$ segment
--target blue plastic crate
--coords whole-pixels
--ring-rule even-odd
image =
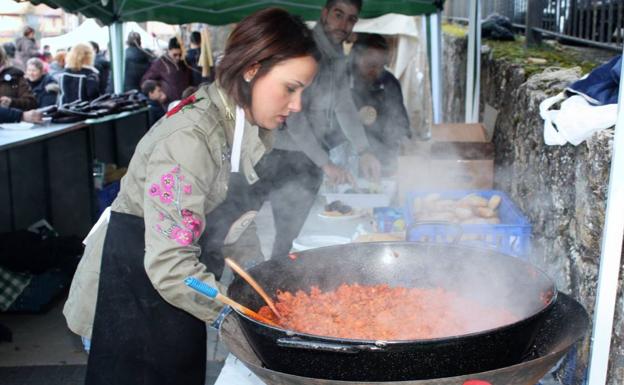
[[[460,243],[493,248],[505,254],[526,258],[530,250],[530,243],[532,227],[528,220],[516,206],[505,192],[494,190],[454,190],[452,191],[431,191],[411,192],[406,195],[405,211],[406,215],[407,231],[406,237],[408,241],[444,242],[449,243],[456,241]],[[439,194],[441,199],[460,199],[470,194],[475,194],[487,199],[498,194],[502,199],[498,209],[498,214],[501,224],[455,224],[448,222],[417,224],[414,219],[413,204],[415,198],[422,198],[433,193]]]
[[[388,207],[378,207],[373,209],[373,217],[375,221],[375,231],[381,233],[387,233],[404,231],[406,226],[404,211],[402,208]]]

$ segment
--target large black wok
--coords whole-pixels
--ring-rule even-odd
[[[503,308],[515,313],[520,321],[482,332],[436,339],[403,341],[379,341],[344,339],[311,335],[269,326],[238,313],[243,331],[253,349],[266,367],[276,371],[307,377],[354,381],[393,381],[442,378],[506,367],[521,361],[529,349],[539,327],[556,299],[556,291],[553,283],[544,273],[522,260],[485,249],[471,248],[443,244],[399,243],[393,242],[352,244],[319,248],[298,253],[295,259],[288,258],[266,261],[252,268],[250,272],[270,294],[278,289],[292,291],[307,290],[314,285],[324,290],[332,290],[343,283],[376,284],[387,283],[392,286],[438,288],[459,292],[465,297],[479,301],[485,305]],[[244,305],[257,310],[263,305],[262,299],[241,279],[237,277],[228,290],[228,296]],[[487,314],[474,314],[475,317],[487,317]]]
[[[240,328],[240,322],[234,314],[228,315],[223,322],[220,329],[221,340],[225,343],[229,351],[264,382],[269,385],[425,385],[460,385],[470,380],[482,380],[494,385],[535,385],[570,349],[575,343],[584,337],[587,332],[589,324],[589,317],[582,305],[567,295],[560,292],[557,299],[538,332],[526,360],[507,367],[484,372],[466,374],[462,376],[434,379],[393,382],[353,382],[321,379],[297,376],[290,374],[274,371],[264,367],[255,353],[251,349]]]

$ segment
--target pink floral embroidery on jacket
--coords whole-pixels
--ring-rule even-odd
[[[160,196],[161,192],[160,187],[158,184],[155,183],[150,186],[149,193],[152,196]]]
[[[175,184],[173,175],[169,173],[168,173],[161,176],[161,184],[164,190],[171,191],[172,191],[173,188]]]
[[[162,203],[169,204],[174,201],[173,192],[169,191],[162,191],[160,195],[160,200]]]
[[[175,226],[177,227],[173,227],[171,233],[170,238],[174,240],[181,245],[186,246],[187,246],[192,243],[193,239],[193,234],[191,231]]]
[[[200,237],[203,224],[203,218],[189,210],[181,207],[181,201],[182,195],[192,195],[192,185],[180,183],[185,178],[180,173],[180,167],[176,166],[168,173],[163,174],[160,178],[160,183],[153,183],[149,189],[149,195],[155,197],[157,196],[162,203],[167,205],[174,204],[179,217],[176,218],[167,212],[158,211],[158,219],[159,223],[155,226],[156,230],[181,245],[187,246]]]

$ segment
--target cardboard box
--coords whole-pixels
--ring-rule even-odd
[[[405,193],[409,191],[432,190],[443,190],[492,189],[494,180],[494,146],[488,141],[486,131],[482,124],[444,124],[432,126],[431,140],[417,143],[411,148],[410,155],[399,157],[397,179],[400,200],[403,201]]]

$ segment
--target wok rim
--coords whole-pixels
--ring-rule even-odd
[[[517,257],[499,252],[490,248],[474,246],[468,246],[452,244],[447,244],[443,245],[439,243],[427,242],[395,242],[387,241],[385,242],[363,242],[355,244],[337,245],[328,246],[290,253],[289,255],[299,255],[311,251],[317,252],[327,249],[332,249],[344,247],[350,245],[380,244],[387,246],[406,245],[416,244],[424,246],[449,247],[465,250],[484,251],[497,254],[506,258],[513,258],[522,263],[534,269],[550,283],[549,288],[552,292],[550,300],[546,303],[537,311],[512,323],[502,325],[492,328],[474,332],[443,337],[423,339],[397,340],[372,340],[334,337],[305,333],[270,325],[256,320],[242,313],[237,309],[233,309],[237,315],[253,323],[286,334],[288,338],[299,337],[305,337],[307,341],[318,341],[319,339],[325,342],[340,343],[352,345],[373,345],[381,347],[408,344],[438,344],[442,342],[450,342],[459,339],[471,338],[494,333],[507,329],[512,328],[531,321],[541,316],[552,308],[558,297],[558,289],[553,279],[549,276],[540,268],[528,262]],[[252,269],[263,264],[272,261],[268,260],[255,265]],[[236,277],[237,281],[242,277]],[[286,257],[278,258],[280,260]]]

